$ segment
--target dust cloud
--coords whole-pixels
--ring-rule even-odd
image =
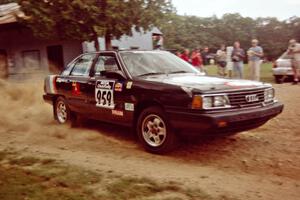
[[[0,101],[0,133],[11,133],[11,135],[22,134],[28,139],[37,140],[42,136],[53,138],[63,139],[93,141],[101,141],[106,144],[121,144],[128,143],[129,146],[134,146],[131,136],[127,137],[130,133],[124,137],[124,134],[120,133],[120,128],[113,125],[103,124],[99,122],[90,122],[86,120],[86,124],[77,128],[72,128],[68,125],[60,125],[53,119],[53,110],[52,105],[45,103],[42,96],[44,92],[43,89],[43,80],[39,79],[32,79],[24,81],[6,81],[0,79],[0,92],[1,96]]]
[[[58,131],[65,131],[67,127],[57,127],[45,128],[51,125],[55,125],[55,121],[53,119],[51,106],[44,103],[42,99],[43,89],[43,81],[36,81],[29,83],[22,83],[11,81],[0,80],[0,91],[1,95],[0,102],[0,132],[29,132],[45,134],[53,134]]]

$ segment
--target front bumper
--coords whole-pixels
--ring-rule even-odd
[[[281,76],[287,76],[285,75],[290,76],[294,75],[293,74],[293,71],[291,67],[276,67],[278,68],[273,68],[272,71],[273,71],[273,75],[276,76],[280,75]]]
[[[213,113],[200,113],[182,112],[167,110],[168,117],[173,128],[174,128],[184,135],[196,135],[210,133],[208,134],[214,133],[233,134],[237,132],[248,130],[259,127],[282,112],[284,107],[282,103],[277,102],[275,103],[264,107],[254,108],[240,109],[234,110],[220,111]]]

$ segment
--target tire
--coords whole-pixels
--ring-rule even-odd
[[[71,112],[67,103],[64,97],[58,97],[55,102],[54,107],[54,117],[59,124],[71,124],[72,128],[74,126],[76,126],[76,117],[75,113]]]
[[[283,77],[282,75],[274,75],[275,81],[275,83],[280,84],[284,81],[283,80],[282,81]]]
[[[156,154],[163,154],[172,151],[176,147],[177,143],[177,136],[174,132],[164,113],[162,109],[158,107],[149,107],[142,111],[138,117],[137,126],[137,134],[140,141],[146,151]]]

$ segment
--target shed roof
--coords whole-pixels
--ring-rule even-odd
[[[20,10],[20,6],[16,3],[10,3],[6,4],[0,5],[0,25],[3,24],[13,23],[17,21],[17,17],[23,17],[25,16],[23,12]]]

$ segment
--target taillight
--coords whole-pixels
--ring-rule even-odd
[[[57,92],[56,84],[57,76],[54,76],[52,81],[54,82],[52,82],[53,86],[54,94],[58,93]]]
[[[275,62],[273,62],[273,68],[277,68],[277,63]]]

